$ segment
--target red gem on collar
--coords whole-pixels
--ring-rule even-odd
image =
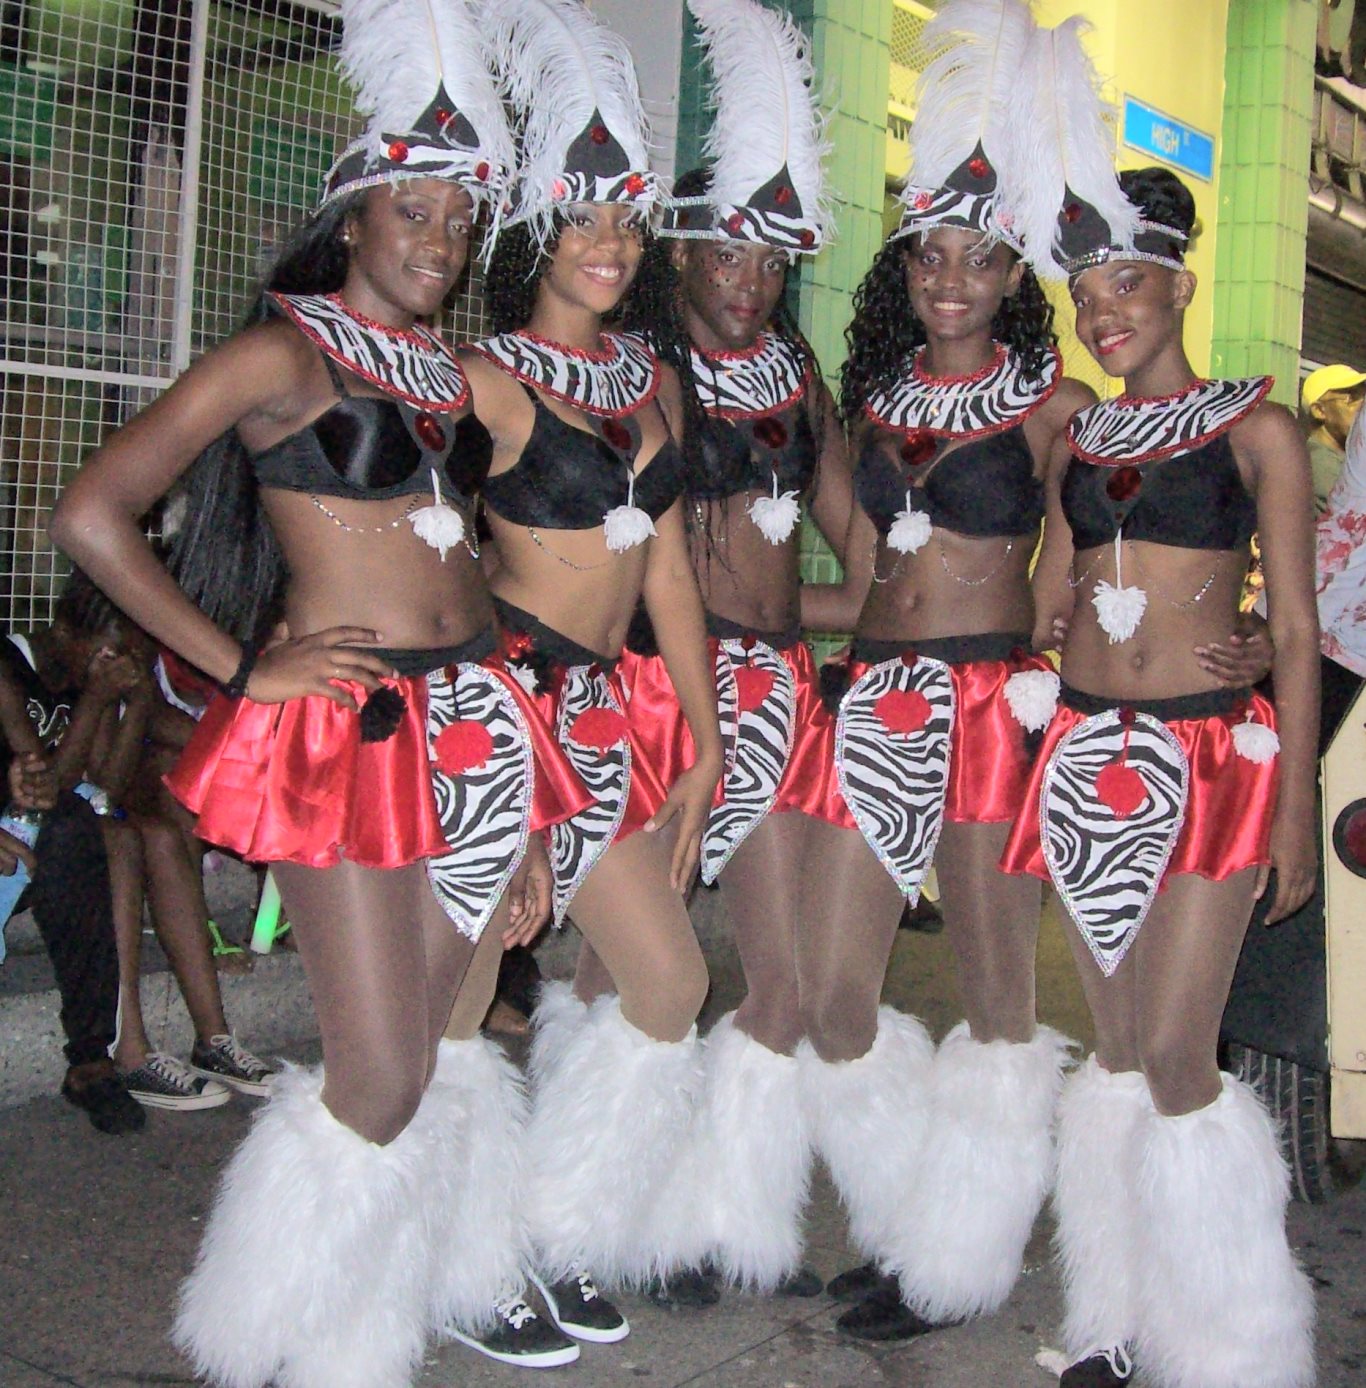
[[[609,131],[605,125],[598,124],[593,126],[590,130],[589,135],[591,141],[595,144],[601,146],[606,144],[610,137]]]
[[[612,418],[604,418],[600,426],[602,435],[613,448],[619,451],[629,450],[632,441],[630,433],[626,427],[617,420]]]
[[[987,160],[981,157],[976,157],[969,161],[968,169],[974,178],[983,179],[990,173],[990,166]]]
[[[908,466],[917,467],[929,461],[936,453],[938,445],[935,435],[930,430],[920,429],[907,434],[900,447],[900,456]]]
[[[780,449],[788,440],[788,431],[779,419],[769,416],[756,421],[753,431],[755,438],[764,446],[772,450]]]
[[[1143,480],[1140,470],[1132,464],[1116,468],[1106,483],[1106,491],[1110,498],[1117,502],[1126,502],[1136,495],[1141,488]]]
[[[413,422],[414,430],[426,451],[436,453],[445,451],[447,444],[446,435],[439,422],[431,413],[424,411],[416,415]]]
[[[630,197],[637,197],[644,191],[646,186],[644,178],[638,173],[632,173],[625,181],[625,189]]]
[[[397,163],[402,163],[407,160],[409,153],[409,146],[401,140],[394,140],[387,146],[387,155],[390,160]]]

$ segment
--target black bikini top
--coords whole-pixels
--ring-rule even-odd
[[[422,410],[395,398],[351,395],[337,366],[326,353],[320,354],[339,399],[308,425],[254,455],[251,462],[259,485],[291,491],[362,500],[380,500],[432,491],[431,469],[436,469],[444,493],[447,487],[466,502],[479,491],[493,454],[489,433],[471,413],[453,421],[449,414]]]
[[[756,490],[768,492],[776,482],[778,491],[804,494],[814,482],[819,451],[803,398],[788,408],[772,414],[731,418],[709,416],[708,428],[693,456],[686,491],[698,499],[715,501]]]
[[[856,497],[880,534],[886,536],[899,515],[907,510],[925,512],[933,526],[973,537],[1014,537],[1032,533],[1042,523],[1045,507],[1043,482],[1033,476],[1033,460],[1022,425],[964,442],[936,460],[937,443],[920,432],[910,435],[892,456],[887,434],[869,433],[856,462],[854,477]]]
[[[1227,380],[1202,380],[1171,396],[1152,399],[1121,398],[1097,403],[1076,413],[1068,425],[1068,440],[1073,456],[1063,481],[1062,503],[1078,552],[1112,541],[1122,527],[1123,538],[1197,550],[1235,550],[1247,545],[1256,529],[1256,504],[1243,483],[1228,437],[1231,429],[1257,408],[1275,383],[1270,376]]]
[[[1235,550],[1246,546],[1256,530],[1256,504],[1244,486],[1226,431],[1185,454],[1118,466],[1092,463],[1074,456],[1064,477],[1061,501],[1077,552],[1111,542],[1122,526],[1124,539],[1198,550]]]
[[[632,503],[658,520],[683,492],[684,459],[671,437],[631,481],[632,468],[642,445],[638,411],[615,418],[584,414],[590,429],[573,426],[549,409],[530,384],[522,383],[535,411],[531,434],[516,463],[508,470],[485,479],[482,496],[489,510],[512,524],[564,530],[588,530],[602,526],[609,510]]]

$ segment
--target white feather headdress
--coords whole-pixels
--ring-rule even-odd
[[[341,70],[354,86],[356,108],[369,117],[365,134],[342,154],[326,178],[323,204],[356,189],[403,177],[437,177],[461,181],[476,198],[499,199],[513,168],[515,150],[500,96],[482,53],[476,15],[469,0],[342,0]]]
[[[1114,111],[1100,96],[1098,75],[1081,42],[1090,25],[1075,15],[1053,29],[1039,30],[1031,44],[1020,85],[1031,115],[1016,125],[1017,159],[1029,176],[1010,185],[1007,206],[1030,263],[1040,278],[1058,279],[1075,272],[1081,262],[1132,247],[1140,216],[1122,192],[1115,173],[1115,135],[1107,119]]]
[[[543,241],[550,236],[556,207],[570,202],[631,202],[648,209],[657,198],[657,180],[648,167],[649,131],[629,50],[620,37],[597,22],[581,0],[488,0],[484,10],[485,40],[519,118],[521,145],[513,208],[507,223],[529,222]]]
[[[815,76],[807,40],[792,19],[753,0],[688,0],[713,77],[710,99],[715,115],[703,152],[712,176],[706,196],[673,203],[664,230],[666,234],[748,240],[808,252],[817,251],[833,230],[832,206],[825,184],[823,161],[830,149],[824,140],[824,123],[813,89]]]
[[[1012,127],[1020,121],[1019,76],[1036,27],[1025,0],[948,0],[926,27],[923,37],[931,55],[921,74],[916,91],[916,115],[909,134],[910,170],[901,198],[904,216],[896,235],[906,235],[933,225],[960,226],[1011,240],[1008,226],[999,219],[1001,188],[1026,173],[1013,166]]]

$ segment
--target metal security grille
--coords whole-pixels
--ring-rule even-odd
[[[0,0],[0,323],[0,621],[9,629],[45,622],[64,567],[43,533],[46,515],[64,481],[106,431],[154,398],[196,356],[232,330],[281,240],[316,200],[320,178],[342,143],[360,128],[333,57],[341,26],[332,0]],[[482,306],[476,283],[445,327],[456,338],[478,334]]]
[[[888,101],[889,123],[893,134],[903,139],[914,115],[915,88],[927,57],[923,36],[925,25],[934,15],[935,5],[917,0],[893,0],[891,36],[891,59]]]

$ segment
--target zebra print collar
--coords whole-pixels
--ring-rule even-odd
[[[938,436],[973,438],[998,433],[1020,424],[1054,393],[1062,373],[1060,354],[1054,348],[1035,377],[1026,378],[1016,354],[997,343],[996,355],[984,369],[965,377],[934,377],[923,371],[920,364],[922,349],[915,355],[910,367],[890,389],[875,393],[865,404],[865,413],[879,426],[898,433],[924,432]]]
[[[450,349],[431,331],[419,325],[407,330],[394,329],[357,314],[337,295],[291,295],[271,292],[268,299],[321,351],[351,372],[415,408],[444,413],[462,409],[471,396],[465,375]]]
[[[1191,451],[1235,426],[1263,401],[1275,383],[1272,376],[1221,380],[1199,380],[1175,395],[1151,398],[1120,398],[1096,403],[1077,412],[1068,425],[1068,441],[1073,455],[1084,461],[1109,466],[1140,463]]]
[[[636,337],[604,332],[601,352],[589,352],[563,346],[524,330],[488,338],[474,344],[472,349],[525,383],[588,414],[599,417],[618,418],[635,413],[654,398],[659,388],[660,362],[653,352]]]
[[[698,397],[705,411],[711,416],[730,421],[775,413],[788,407],[804,395],[807,387],[807,364],[793,345],[769,333],[763,333],[750,348],[735,352],[704,353],[695,347],[691,349],[692,367]]]

